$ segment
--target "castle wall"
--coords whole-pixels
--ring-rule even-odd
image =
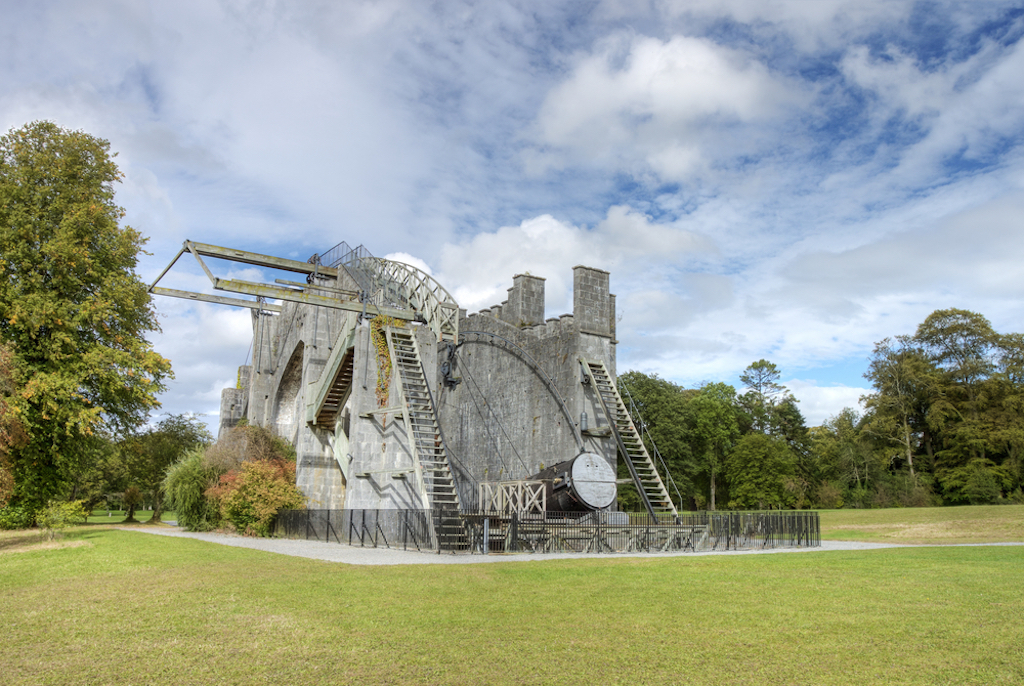
[[[308,385],[319,379],[339,333],[359,316],[351,312],[290,302],[286,302],[280,315],[253,312],[254,336],[253,366],[249,369],[248,396],[244,415],[251,423],[269,428],[293,444],[297,454],[297,483],[307,497],[307,506],[312,508],[336,509],[344,506],[346,481],[334,457],[333,427],[312,427],[305,420]],[[246,368],[240,369],[240,377],[244,377]],[[341,286],[351,288],[353,283]]]
[[[396,378],[397,371],[393,369],[388,382],[389,390],[386,400],[378,399],[376,391],[379,371],[369,323],[359,325],[356,340],[352,393],[346,407],[350,413],[349,445],[351,457],[345,507],[356,509],[428,509],[429,505],[424,502],[422,483],[416,469],[416,462],[406,430]],[[433,335],[426,326],[407,323],[415,332],[425,364],[433,364],[436,351]],[[436,380],[428,375],[428,383],[436,393]]]
[[[459,325],[464,340],[457,353],[452,375],[463,379],[454,389],[441,386],[438,409],[455,467],[461,472],[463,500],[476,504],[476,485],[481,481],[524,479],[550,466],[574,457],[581,451],[573,430],[584,411],[592,428],[601,414],[595,404],[596,396],[583,385],[580,358],[602,360],[615,375],[615,342],[610,334],[612,327],[607,272],[577,268],[582,306],[569,315],[543,321],[543,280],[536,277],[517,277],[506,303],[462,318]],[[602,455],[614,469],[617,454],[613,439],[596,436],[582,436],[584,449]],[[580,330],[578,314],[583,313],[592,329],[605,331],[603,335]],[[542,375],[549,379],[566,406],[564,410]],[[532,327],[512,322],[537,321]],[[523,351],[502,342],[505,338]],[[531,309],[524,309],[524,303],[532,303]],[[472,333],[492,334],[500,338]]]
[[[544,319],[544,278],[516,274],[507,301],[482,312],[460,317],[460,330],[465,333],[453,359],[453,375],[463,380],[453,388],[443,384],[442,366],[449,358],[450,343],[438,342],[427,326],[406,322],[415,333],[464,507],[476,507],[479,481],[523,479],[580,453],[574,428],[585,411],[591,431],[582,437],[583,449],[602,455],[614,469],[617,460],[614,440],[592,429],[608,423],[596,404],[593,390],[583,385],[580,358],[602,360],[615,378],[614,297],[608,293],[608,272],[578,266],[574,270],[574,312],[557,318]],[[222,396],[222,433],[244,416],[252,423],[268,427],[294,444],[298,455],[297,479],[310,508],[419,509],[429,507],[406,429],[393,371],[388,380],[389,395],[383,406],[377,396],[378,362],[369,322],[358,323],[358,313],[288,302],[278,316],[255,313],[253,367],[240,369],[241,389],[227,389]],[[306,409],[339,335],[355,327],[352,387],[332,427],[307,424]],[[544,379],[548,376],[566,405],[564,410]],[[516,344],[503,346],[501,338]],[[470,334],[475,331],[500,337]]]

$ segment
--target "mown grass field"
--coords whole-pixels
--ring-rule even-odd
[[[98,509],[92,511],[87,521],[90,524],[117,524],[123,521],[126,513],[120,510],[112,510]],[[137,510],[134,515],[137,520],[141,523],[149,522],[154,512],[150,510]],[[174,521],[177,515],[172,511],[164,511],[161,516],[161,521]]]
[[[906,544],[950,544],[1006,542],[1024,542],[1024,505],[996,505],[986,506],[887,509],[883,510],[842,510],[822,511],[820,515],[822,540],[846,540]]]
[[[0,611],[6,635],[0,645],[0,682],[7,684],[205,683],[480,684],[1024,684],[1024,547],[917,548],[747,556],[558,560],[448,566],[355,567],[88,525],[51,544],[40,544],[36,533],[0,532]]]

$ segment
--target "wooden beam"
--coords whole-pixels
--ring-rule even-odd
[[[227,305],[245,307],[278,313],[282,311],[282,306],[269,303],[260,303],[253,301],[205,294],[153,286],[149,291],[155,294],[191,300]]]
[[[241,250],[226,248],[214,245],[187,241],[192,252],[204,256],[211,257],[263,267],[306,274],[316,273],[337,279],[338,269],[295,260],[270,256]]]
[[[249,295],[289,301],[357,312],[362,312],[365,308],[366,314],[388,316],[408,321],[415,320],[415,314],[412,310],[380,307],[351,300],[345,300],[282,287],[239,280],[217,279],[214,285],[214,289]]]

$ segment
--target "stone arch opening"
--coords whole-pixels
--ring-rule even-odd
[[[279,384],[274,404],[275,410],[273,429],[276,434],[289,440],[293,445],[297,444],[300,421],[303,417],[303,410],[302,406],[303,398],[301,393],[303,370],[304,344],[300,341],[295,348],[286,365]]]

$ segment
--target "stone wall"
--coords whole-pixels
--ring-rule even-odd
[[[602,360],[615,375],[615,343],[610,334],[613,329],[609,318],[613,309],[607,289],[607,272],[588,270],[597,273],[597,286],[584,282],[590,289],[583,300],[588,310],[576,309],[569,315],[543,320],[543,280],[536,277],[517,276],[506,303],[462,318],[459,325],[463,340],[454,357],[453,375],[462,379],[454,388],[442,387],[439,396],[440,417],[445,437],[464,482],[460,487],[464,500],[476,505],[478,482],[523,479],[559,462],[571,459],[583,449],[601,454],[615,468],[617,451],[611,437],[582,436],[582,447],[577,441],[574,425],[578,426],[582,412],[586,412],[591,428],[600,422],[596,396],[583,385],[580,358]],[[581,311],[589,318],[591,329],[606,331],[604,335],[581,331],[578,323]],[[531,303],[530,318],[522,316],[524,302]],[[537,321],[531,326],[514,322]]]
[[[451,359],[454,375],[462,380],[452,388],[442,382],[442,364],[448,361],[452,345],[437,340],[427,326],[406,322],[414,330],[425,369],[434,398],[464,507],[476,507],[479,481],[525,478],[578,454],[583,449],[603,455],[614,468],[617,459],[614,441],[595,429],[606,423],[591,389],[583,385],[580,358],[602,360],[615,377],[614,296],[609,294],[608,272],[584,267],[575,267],[573,313],[545,320],[544,278],[516,274],[506,302],[475,314],[461,313],[460,330],[466,333]],[[244,415],[250,422],[268,427],[294,444],[298,455],[298,481],[310,508],[428,508],[404,421],[393,375],[389,379],[390,397],[382,408],[375,393],[378,365],[368,322],[360,322],[358,313],[287,302],[279,316],[254,313],[254,365],[240,369],[241,388],[223,391],[221,432],[233,426]],[[352,388],[333,426],[319,426],[307,421],[307,406],[335,344],[354,327]],[[585,412],[591,432],[578,439],[577,425]],[[356,288],[354,283],[342,282],[340,288]]]
[[[573,312],[581,332],[613,337],[614,321],[613,300],[609,293],[609,273],[602,270],[581,266],[574,267]]]

